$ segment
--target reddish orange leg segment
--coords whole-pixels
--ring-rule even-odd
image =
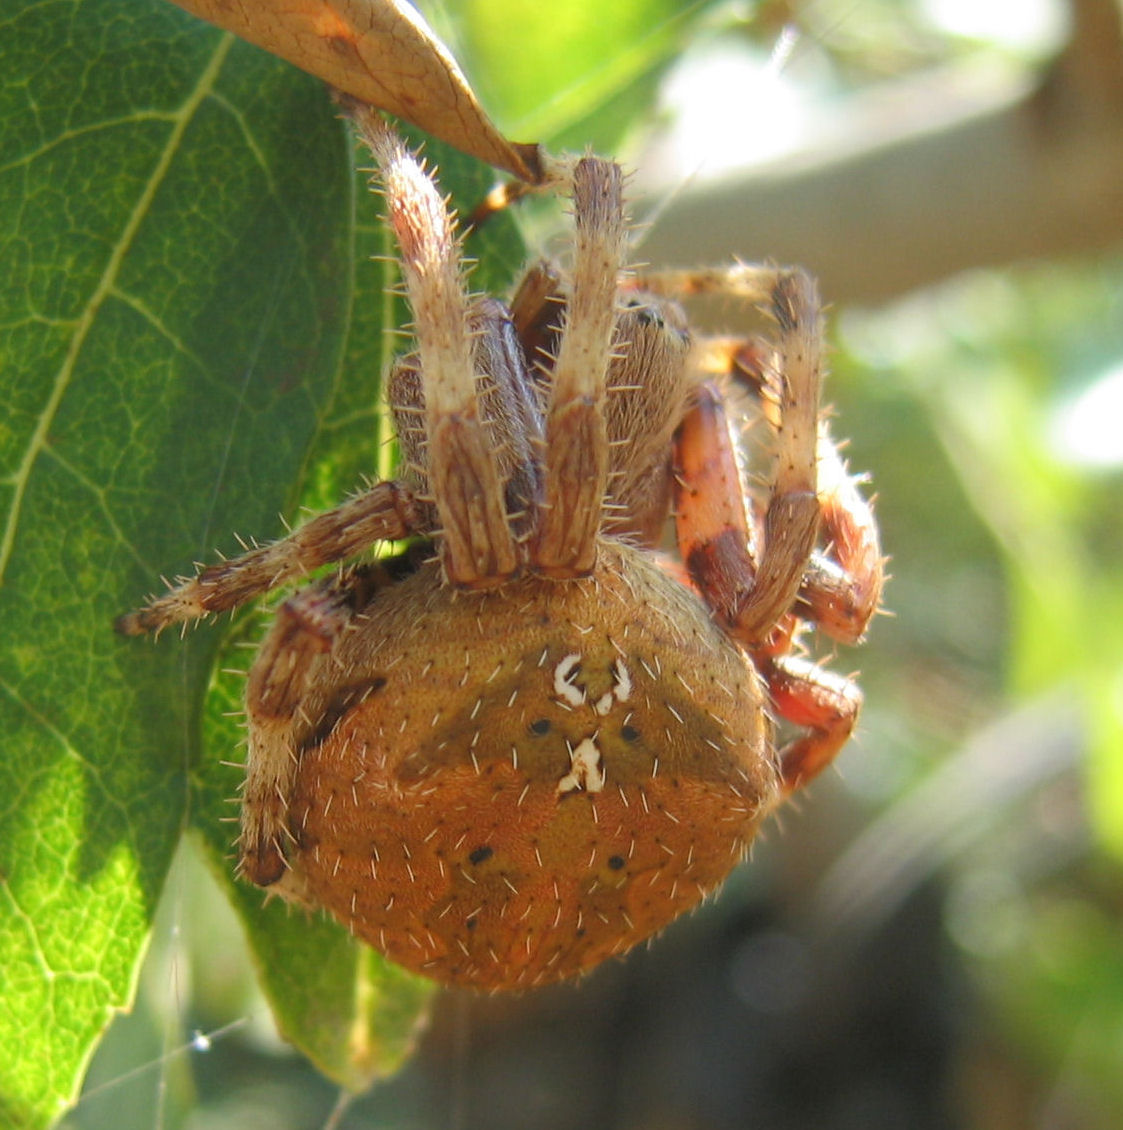
[[[800,590],[798,607],[801,614],[815,621],[831,638],[850,644],[859,642],[878,607],[883,584],[885,559],[881,552],[878,530],[871,507],[858,490],[859,479],[849,473],[824,424],[821,430],[819,445],[819,496],[825,550],[813,556]]]
[[[862,478],[850,474],[824,420],[820,422],[817,441],[817,484],[824,549],[813,554],[800,587],[798,614],[816,622],[829,637],[848,644],[858,643],[878,606],[884,579],[884,563],[876,523],[871,506],[857,489]],[[760,398],[764,417],[776,428],[779,396],[776,374],[770,372],[761,343],[752,340],[718,339],[709,343],[705,360],[709,371],[729,373]]]
[[[808,661],[791,656],[782,656],[761,665],[775,708],[783,718],[808,730],[780,751],[783,788],[789,793],[805,785],[831,763],[852,734],[862,703],[862,695],[856,684]]]
[[[694,407],[687,413],[675,436],[675,522],[680,551],[691,577],[708,602],[727,621],[732,623],[752,592],[757,570],[753,523],[744,497],[735,450],[723,397],[712,383],[702,384]]]
[[[704,386],[698,406],[686,417],[678,438],[681,483],[696,497],[723,491],[735,500],[725,509],[731,520],[723,531],[720,514],[703,504],[688,506],[684,516],[679,498],[679,536],[686,562],[703,593],[725,616],[734,635],[748,647],[762,643],[793,604],[815,543],[819,521],[816,470],[817,427],[821,373],[818,302],[813,282],[803,272],[752,267],[754,283],[764,289],[779,330],[776,347],[779,382],[776,430],[776,462],[771,494],[763,522],[763,543],[751,585],[746,592],[745,563],[748,558],[749,519],[743,502],[735,501],[744,495],[722,399],[713,386]]]
[[[818,523],[818,505],[813,490],[773,491],[763,523],[763,545],[758,565],[753,516],[748,511],[723,398],[713,384],[702,385],[695,407],[685,417],[676,438],[676,527],[680,550],[693,580],[709,603],[723,617],[739,640],[750,646],[762,644],[793,603],[813,547]]]
[[[723,397],[711,382],[701,385],[695,407],[686,415],[676,437],[676,526],[681,553],[696,584],[741,642],[752,647],[764,643],[793,604],[814,546],[819,523],[815,446],[819,378],[814,291],[803,275],[778,275],[773,306],[782,331],[781,358],[785,375],[777,409],[778,467],[763,525],[759,563],[753,535],[755,520],[748,510]]]

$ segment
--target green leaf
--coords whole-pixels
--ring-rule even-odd
[[[0,1124],[43,1126],[69,1101],[94,1043],[114,1012],[131,998],[152,912],[189,806],[188,774],[198,759],[200,703],[219,636],[212,630],[154,644],[114,637],[112,619],[151,589],[157,577],[231,547],[231,528],[274,534],[335,391],[350,300],[352,190],[345,137],[319,84],[161,3],[10,5],[3,16],[0,163],[0,377],[6,409],[0,429],[0,617],[5,645],[0,650],[0,872]]]

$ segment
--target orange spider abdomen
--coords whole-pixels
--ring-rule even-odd
[[[430,568],[381,592],[338,641],[322,681],[306,696],[308,731],[298,738],[299,765],[288,811],[290,873],[279,886],[330,912],[394,961],[442,981],[491,988],[527,987],[573,975],[649,937],[716,887],[741,857],[759,821],[780,796],[760,678],[744,655],[712,622],[702,603],[639,551],[604,541],[594,575],[562,582],[528,576],[492,593],[461,593],[435,583]]]

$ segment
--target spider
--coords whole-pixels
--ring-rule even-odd
[[[775,806],[827,766],[851,734],[862,698],[856,686],[797,655],[799,629],[812,622],[837,641],[858,643],[878,603],[883,571],[876,526],[819,413],[820,316],[814,283],[802,271],[749,265],[711,271],[628,273],[621,168],[595,156],[554,160],[550,179],[571,198],[576,232],[570,275],[542,262],[530,270],[510,304],[468,293],[453,221],[432,180],[393,129],[374,111],[351,112],[376,159],[415,320],[416,351],[395,363],[388,384],[404,469],[273,543],[210,566],[117,623],[132,635],[229,609],[331,563],[343,563],[283,602],[247,676],[248,755],[238,847],[242,877],[297,904],[325,909],[390,959],[441,982],[516,989],[574,976],[648,938],[720,886]],[[775,322],[775,340],[693,338],[675,294],[719,289],[761,305]],[[749,389],[775,465],[767,493],[746,490],[730,387]],[[360,555],[384,540],[410,543],[399,555],[365,563]],[[778,749],[776,714],[803,729]],[[659,548],[670,525],[678,552]]]

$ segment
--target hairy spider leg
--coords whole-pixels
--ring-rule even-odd
[[[471,303],[464,280],[459,243],[447,208],[434,183],[394,129],[371,107],[354,108],[354,123],[376,159],[385,193],[388,218],[395,232],[413,315],[425,402],[426,474],[438,518],[442,560],[446,578],[458,587],[483,589],[497,586],[520,569],[519,549],[507,518],[501,469],[480,410],[477,392],[477,357],[471,325]]]
[[[777,351],[782,379],[776,424],[776,461],[768,504],[759,529],[747,503],[724,397],[713,382],[702,382],[676,436],[676,530],[681,554],[697,587],[740,642],[751,649],[761,646],[793,606],[815,544],[819,521],[816,444],[820,381],[819,315],[814,283],[802,272],[756,267],[754,297],[766,296],[779,328]],[[644,277],[644,288],[659,291],[660,276]],[[742,280],[748,267],[738,267]]]
[[[861,479],[849,473],[824,420],[817,425],[817,488],[825,551],[813,553],[799,592],[799,609],[833,638],[846,643],[859,643],[879,603],[886,560],[881,552],[877,526],[871,507],[858,490]],[[635,275],[633,285],[655,293],[676,297],[706,294],[734,295],[759,304],[770,300],[770,280],[779,274],[772,268],[740,263],[725,267],[691,270],[667,270]],[[780,365],[770,370],[766,359],[769,349],[757,339],[712,339],[706,343],[709,359],[719,358],[714,371],[729,374],[761,395],[764,414],[775,430],[783,427],[778,380],[792,380],[783,356]]]
[[[421,523],[420,511],[411,489],[398,482],[382,482],[303,524],[284,539],[255,548],[242,555],[202,568],[195,578],[184,580],[168,593],[117,619],[115,628],[127,636],[159,631],[173,623],[197,620],[207,615],[231,610],[271,590],[309,574],[321,566],[355,556],[381,540],[399,540],[419,531]]]
[[[549,260],[538,260],[526,270],[510,302],[510,312],[516,334],[532,367],[547,372],[552,362],[565,301],[560,270]]]
[[[294,835],[289,826],[289,801],[304,745],[321,740],[323,727],[337,716],[333,713],[360,702],[380,687],[380,678],[361,680],[337,688],[337,700],[330,707],[309,713],[309,690],[322,680],[325,665],[338,663],[334,650],[338,640],[364,618],[378,593],[400,581],[401,568],[413,568],[407,556],[353,566],[301,589],[280,606],[249,672],[245,697],[248,725],[248,750],[242,799],[238,873],[260,887],[272,886],[290,900],[307,901],[298,876],[288,869],[286,844]]]
[[[672,492],[672,439],[696,384],[691,366],[691,337],[685,313],[676,302],[627,288],[620,291],[614,342],[606,377],[605,425],[609,452],[609,466],[601,532],[654,549],[663,542]],[[548,390],[568,300],[562,274],[552,263],[542,260],[528,269],[509,307],[515,331],[531,366],[531,379]]]
[[[617,318],[617,283],[625,248],[625,220],[622,196],[622,172],[614,162],[585,156],[562,168],[559,177],[571,186],[576,232],[573,278],[560,345],[553,369],[547,418],[544,463],[544,491],[532,561],[537,570],[547,576],[563,578],[585,575],[593,570],[608,480],[609,451],[605,417],[606,386]]]
[[[353,615],[355,593],[350,575],[329,579],[301,590],[282,605],[250,671],[246,691],[249,744],[242,800],[238,871],[257,886],[268,886],[279,881],[286,871],[284,839],[287,835],[288,799],[299,760],[290,740],[293,716],[300,707],[319,664],[328,660],[332,647]]]
[[[677,443],[679,482],[676,507],[679,547],[697,586],[755,658],[778,714],[806,730],[780,751],[782,781],[788,794],[808,782],[830,764],[853,732],[863,699],[856,683],[788,653],[800,615],[816,621],[834,638],[856,643],[876,608],[882,581],[882,560],[871,510],[847,470],[818,412],[820,374],[817,305],[813,289],[798,275],[740,264],[727,271],[667,272],[637,280],[647,289],[665,293],[730,292],[760,302],[767,298],[780,329],[776,363],[767,359],[773,348],[754,339],[711,339],[700,349],[700,366],[708,375],[732,375],[758,394],[762,413],[775,434],[779,457],[770,502],[762,523],[752,511],[742,486],[736,447],[722,395],[711,380],[702,384],[696,406],[685,418]],[[826,545],[824,552],[814,551],[815,526],[809,543],[804,517],[809,435],[814,437],[810,482]],[[786,485],[793,494],[790,508],[781,505]],[[782,283],[787,277],[797,280],[793,289]],[[777,564],[766,567],[771,552]],[[785,534],[785,523],[797,518]]]
[[[476,362],[478,409],[488,429],[490,447],[498,459],[508,520],[523,553],[535,521],[541,494],[541,455],[544,439],[544,425],[540,391],[528,371],[524,352],[509,311],[499,300],[476,295],[470,311],[470,330]],[[403,475],[416,484],[419,497],[432,498],[427,469],[427,440],[424,378],[417,352],[395,359],[388,379],[388,395],[399,445]]]
[[[745,497],[728,417],[718,389],[707,381],[700,390],[698,403],[685,419],[678,438],[676,521],[681,550],[692,579],[706,601],[728,622],[731,632],[746,646],[767,685],[776,713],[807,730],[779,751],[782,784],[786,793],[794,792],[830,764],[853,732],[863,698],[856,684],[803,659],[784,654],[792,644],[798,623],[791,610],[795,593],[772,582],[759,583],[764,570],[755,566],[756,546],[763,540],[765,562],[769,543],[777,547],[776,531],[765,523],[762,530]],[[737,611],[756,599],[760,601],[751,622],[762,626],[749,634],[741,629]],[[778,552],[791,547],[791,541],[780,539]],[[808,557],[802,556],[801,570],[808,567]]]
[[[786,793],[795,791],[831,763],[853,732],[863,699],[857,685],[803,659],[784,654],[793,641],[797,620],[790,610],[795,593],[768,580],[759,584],[765,569],[755,567],[755,547],[763,540],[762,566],[770,543],[777,547],[777,532],[766,524],[760,530],[744,495],[728,416],[716,386],[707,382],[700,390],[698,403],[685,419],[678,438],[676,517],[681,550],[693,581],[705,599],[728,623],[731,631],[749,651],[767,685],[774,708],[784,718],[807,730],[779,751],[782,784]],[[760,600],[751,622],[763,625],[749,634],[739,628],[738,610],[756,601]],[[780,552],[793,544],[780,538]]]
[[[758,658],[758,667],[766,681],[774,707],[781,717],[805,729],[804,733],[796,737],[779,751],[782,782],[785,792],[789,794],[804,786],[832,762],[853,733],[863,702],[862,692],[855,681],[830,671],[806,659],[790,655]]]
[[[825,549],[813,555],[801,586],[797,607],[801,615],[814,621],[832,638],[847,644],[859,643],[879,605],[887,559],[882,555],[877,527],[870,504],[862,497],[857,485],[860,480],[850,473],[823,424],[819,451],[819,498]]]
[[[850,473],[830,432],[826,414],[821,414],[818,427],[817,468],[821,548],[814,551],[803,578],[796,607],[800,616],[813,622],[832,639],[851,645],[859,643],[879,605],[887,559],[882,555],[877,525],[871,504],[862,497],[860,486],[864,479]],[[767,344],[755,339],[707,338],[704,363],[707,371],[730,375],[759,399],[764,418],[775,428],[780,397],[777,374],[769,365]]]

